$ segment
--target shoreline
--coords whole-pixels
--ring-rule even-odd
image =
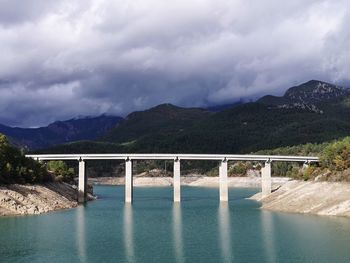
[[[327,216],[333,216],[350,217],[350,183],[338,182],[319,182],[299,181],[293,180],[286,183],[266,197],[262,198],[260,193],[258,193],[249,198],[249,199],[261,202],[262,204],[261,209],[271,210],[272,211],[293,213],[318,215]]]
[[[181,177],[181,185],[191,186],[212,187],[219,187],[219,177],[212,177],[196,175],[186,176]],[[133,187],[162,186],[173,186],[173,177],[150,177],[134,176],[133,181]],[[228,187],[257,188],[261,188],[261,177],[228,177]],[[100,177],[98,178],[88,178],[88,182],[95,185],[124,185],[125,181],[124,177]],[[286,183],[292,179],[285,177],[272,177],[272,183],[274,188],[278,187]]]
[[[77,197],[77,191],[76,186],[61,182],[53,182],[49,183],[30,185],[13,184],[0,186],[0,216],[13,216],[36,215],[56,211],[73,208],[78,206]],[[92,194],[88,194],[88,201],[95,199]]]
[[[322,182],[298,181],[283,177],[272,177],[272,185],[273,193],[261,199],[261,192],[247,198],[256,201],[261,202],[261,209],[272,210],[270,211],[328,216],[337,216],[350,217],[350,183],[336,182]],[[16,184],[0,186],[0,216],[11,216],[36,215],[61,210],[74,208],[78,206],[77,197],[77,190],[76,186],[65,183],[54,182],[38,185],[24,185]],[[199,187],[219,187],[219,177],[213,177],[199,176],[183,176],[181,179],[181,185]],[[148,177],[134,176],[134,187],[157,187],[172,186],[173,177]],[[261,178],[257,177],[228,177],[228,187],[251,188],[261,188]],[[89,178],[89,183],[96,185],[124,185],[124,177],[101,177],[99,178]],[[91,194],[88,194],[88,201],[93,200],[97,198]]]

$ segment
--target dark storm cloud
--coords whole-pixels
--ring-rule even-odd
[[[82,115],[95,115],[104,113],[124,115],[131,111],[142,109],[161,103],[169,102],[184,106],[204,106],[212,104],[233,102],[241,98],[255,98],[266,93],[281,94],[288,87],[313,78],[338,83],[349,83],[350,57],[348,49],[350,45],[349,14],[349,4],[347,0],[334,1],[328,0],[300,0],[290,1],[266,0],[200,0],[167,2],[158,0],[111,1],[107,0],[76,1],[8,1],[0,0],[0,123],[24,126],[37,126],[59,119],[64,119]]]

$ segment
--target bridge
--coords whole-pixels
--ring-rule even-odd
[[[85,202],[87,198],[87,176],[85,166],[85,162],[91,160],[125,160],[125,202],[132,203],[133,195],[133,185],[132,162],[135,160],[169,160],[173,161],[173,198],[174,202],[180,202],[181,198],[180,167],[181,160],[210,160],[219,162],[219,185],[220,201],[228,201],[228,183],[227,179],[228,161],[257,161],[263,164],[261,171],[261,181],[262,195],[265,196],[271,193],[272,188],[271,171],[271,162],[294,162],[303,163],[304,166],[308,166],[310,163],[319,161],[319,157],[303,156],[289,156],[267,155],[243,155],[221,154],[40,154],[36,155],[26,155],[26,157],[33,158],[39,161],[60,160],[75,160],[79,162],[78,200],[79,204]]]

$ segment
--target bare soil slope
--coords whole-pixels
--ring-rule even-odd
[[[251,198],[263,202],[262,208],[271,210],[287,212],[302,213],[308,213],[320,215],[345,216],[350,217],[350,183],[322,182],[314,182],[290,181],[285,184],[268,196],[262,199],[260,193]]]

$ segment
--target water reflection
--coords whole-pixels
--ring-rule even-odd
[[[85,219],[85,207],[83,206],[78,206],[76,209],[76,239],[78,250],[78,257],[79,255],[80,262],[87,262],[87,258],[86,241],[86,235],[85,230],[86,232]]]
[[[174,246],[175,257],[175,261],[180,263],[185,261],[184,260],[183,243],[182,230],[183,232],[182,225],[182,219],[181,206],[178,202],[173,204],[172,216],[173,220],[172,224],[173,228]]]
[[[123,222],[124,238],[124,243],[126,254],[127,262],[135,262],[134,258],[135,254],[134,249],[133,225],[133,214],[132,205],[130,204],[125,204],[124,209],[124,218]]]
[[[224,262],[232,262],[233,260],[232,250],[231,243],[231,239],[230,218],[230,213],[229,206],[228,202],[220,202],[218,212],[219,234],[221,253],[223,261]]]
[[[263,241],[266,258],[267,263],[268,262],[277,262],[276,256],[275,241],[275,233],[274,228],[273,215],[271,212],[267,211],[261,211],[262,231]]]

